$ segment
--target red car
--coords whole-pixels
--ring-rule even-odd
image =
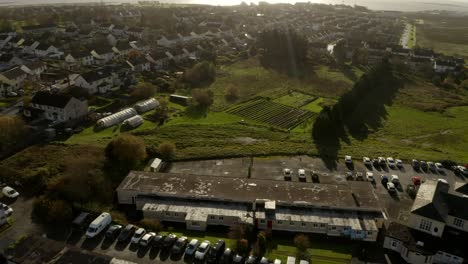
[[[421,178],[417,176],[413,176],[415,177],[412,177],[412,181],[415,186],[417,186],[421,184]]]

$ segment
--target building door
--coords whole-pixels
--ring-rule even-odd
[[[268,220],[267,223],[267,227],[268,229],[272,229],[272,220]]]

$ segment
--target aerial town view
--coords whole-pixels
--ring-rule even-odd
[[[295,1],[177,0],[155,1],[119,0],[0,0],[0,264],[152,264],[235,264],[468,263],[468,45],[468,2],[464,0],[419,1],[415,0],[329,0]]]

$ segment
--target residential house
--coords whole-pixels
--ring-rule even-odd
[[[6,35],[4,36],[0,36],[0,50],[7,46],[7,45],[14,37],[10,35]]]
[[[21,66],[21,70],[22,70],[28,74],[31,78],[36,80],[40,80],[41,74],[45,71],[47,70],[47,65],[40,61],[36,61],[32,62],[29,62]]]
[[[20,89],[23,83],[27,77],[27,73],[23,71],[20,67],[15,67],[11,69],[0,73],[0,82],[4,82],[3,83],[4,88],[3,89],[4,95],[9,92],[14,92]]]
[[[100,45],[96,47],[91,51],[91,55],[94,57],[94,61],[99,64],[105,64],[112,60],[114,57],[114,52],[111,46],[105,45]]]
[[[125,35],[126,31],[128,28],[127,26],[123,25],[115,25],[112,29],[111,31],[114,35],[121,36]]]
[[[128,55],[134,48],[129,42],[125,41],[118,41],[114,47],[112,47],[112,48],[114,52],[115,53],[121,56],[128,56]]]
[[[73,65],[84,66],[89,66],[94,64],[94,56],[92,56],[90,52],[85,50],[80,50],[82,51],[73,51],[68,53],[65,57],[65,62],[66,62]]]
[[[432,60],[433,59],[435,54],[434,54],[433,50],[429,49],[417,48],[419,49],[414,49],[412,52],[412,56],[416,58]]]
[[[102,94],[115,89],[116,76],[107,68],[103,68],[91,71],[79,75],[74,79],[74,83],[76,86],[84,88],[88,90],[89,94],[101,93]]]
[[[27,40],[29,41],[24,41],[21,46],[22,46],[23,53],[29,54],[33,54],[32,55],[36,53],[36,48],[41,44],[37,41],[33,41]]]
[[[124,32],[128,35],[135,37],[142,40],[144,32],[144,28],[138,27],[130,27]]]
[[[129,59],[125,62],[131,67],[132,71],[140,72],[145,71],[150,71],[150,61],[147,60],[146,57],[142,56],[136,56],[138,57],[134,57],[128,58]]]
[[[62,56],[63,54],[63,52],[59,51],[59,49],[52,45],[49,45],[44,43],[40,43],[35,49],[34,52],[38,57],[45,57],[58,58]]]
[[[163,36],[159,39],[157,40],[157,44],[161,46],[167,47],[171,47],[175,45],[181,41],[179,36],[177,35],[173,35],[169,36]]]
[[[43,24],[41,25],[23,26],[22,29],[23,33],[28,34],[41,34],[47,32],[55,32],[57,28],[58,27],[54,24]]]
[[[40,91],[35,94],[32,99],[29,107],[24,110],[24,115],[28,117],[43,117],[48,120],[52,121],[65,122],[73,120],[80,119],[88,115],[88,104],[86,100],[82,101],[74,97],[68,95],[48,92],[44,91]]]
[[[440,58],[442,59],[435,59],[434,62],[434,70],[439,73],[442,73],[454,71],[457,67],[457,63],[455,61],[448,59],[444,59]]]
[[[164,50],[159,50],[161,49],[153,51],[146,55],[147,60],[150,62],[151,62],[153,68],[157,70],[159,70],[163,69],[167,67],[169,63],[169,58],[166,54]]]

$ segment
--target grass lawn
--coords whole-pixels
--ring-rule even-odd
[[[229,102],[224,99],[225,92],[227,85],[235,85],[239,91],[239,101],[244,101],[249,99],[254,96],[259,96],[268,97],[274,99],[286,95],[291,91],[301,92],[305,94],[332,96],[339,96],[353,85],[353,78],[359,77],[363,72],[354,67],[349,73],[344,73],[338,70],[332,70],[324,66],[317,67],[310,75],[301,80],[293,79],[283,74],[265,69],[259,64],[256,58],[252,58],[244,61],[237,62],[231,65],[218,67],[216,80],[208,88],[214,93],[215,99],[212,109],[216,111],[224,110],[235,102]]]
[[[336,100],[328,98],[319,97],[318,99],[300,108],[302,109],[317,113],[321,113],[320,112],[324,106],[331,106],[336,103]]]
[[[302,93],[297,92],[293,92],[288,94],[281,97],[275,99],[274,102],[282,104],[293,107],[299,108],[308,103],[316,99],[316,97]]]
[[[312,263],[335,263],[339,264],[350,263],[352,256],[352,251],[355,246],[354,244],[349,243],[349,247],[345,247],[341,244],[337,243],[336,244],[330,243],[312,242],[313,248],[308,249],[308,253],[310,254]],[[286,263],[287,257],[290,256],[295,257],[297,251],[296,247],[290,245],[289,241],[284,241],[280,240],[274,247],[274,248],[266,254],[267,258],[274,260],[274,259],[278,259],[282,260],[282,263]]]

